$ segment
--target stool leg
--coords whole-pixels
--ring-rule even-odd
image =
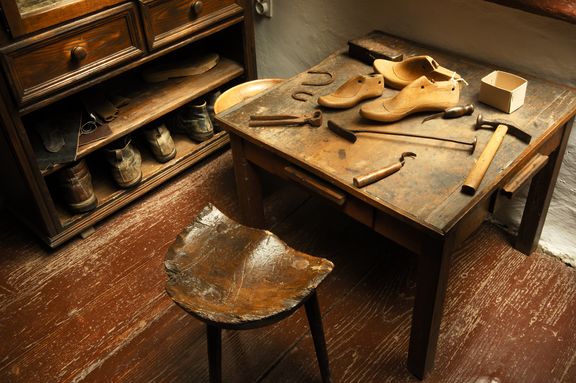
[[[330,383],[331,379],[328,356],[326,348],[325,340],[321,317],[320,309],[316,293],[316,291],[314,291],[305,304],[306,313],[314,342],[315,349],[318,362],[321,373],[323,383]]]
[[[221,328],[217,327],[218,326],[207,325],[207,343],[209,362],[209,373],[210,383],[221,383],[222,379],[221,370]]]

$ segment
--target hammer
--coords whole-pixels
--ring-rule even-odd
[[[479,114],[475,125],[475,129],[485,128],[494,129],[494,132],[480,156],[463,184],[461,191],[466,194],[474,195],[484,176],[503,140],[504,136],[508,133],[517,138],[524,143],[529,144],[532,136],[527,133],[507,122],[496,120],[486,120]]]

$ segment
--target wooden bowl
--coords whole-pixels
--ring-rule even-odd
[[[285,79],[260,79],[246,82],[233,87],[227,90],[216,99],[214,106],[214,112],[217,114],[251,97],[253,97],[277,84],[282,83]]]

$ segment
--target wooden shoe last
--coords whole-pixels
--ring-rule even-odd
[[[318,104],[319,104],[325,107],[343,109],[352,107],[356,105],[361,101],[370,98],[378,97],[382,95],[384,87],[384,80],[382,74],[374,74],[370,75],[359,75],[350,79],[342,85],[333,93],[323,96],[318,99]]]
[[[399,120],[412,113],[427,111],[440,111],[458,104],[460,92],[460,84],[454,79],[446,81],[432,81],[422,76],[403,89],[396,96],[389,98],[376,100],[362,106],[360,110],[360,115],[367,119],[385,122],[391,122]]]
[[[375,71],[382,74],[385,80],[387,86],[396,89],[401,89],[420,77],[425,76],[432,80],[439,81],[445,81],[454,78],[460,78],[460,76],[455,72],[441,66],[430,56],[423,55],[421,56],[414,56],[406,59],[400,62],[391,61],[383,59],[378,59],[374,60],[373,65]]]

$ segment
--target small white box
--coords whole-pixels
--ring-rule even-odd
[[[516,75],[501,71],[495,71],[482,78],[481,82],[479,98],[480,101],[508,113],[511,113],[523,105],[527,87],[527,80]]]

